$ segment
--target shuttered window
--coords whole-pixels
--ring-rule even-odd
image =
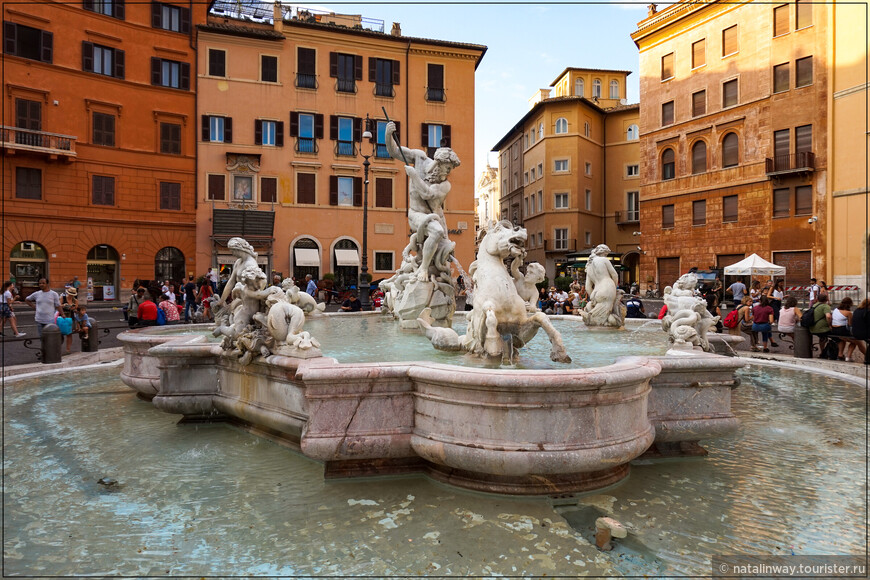
[[[226,52],[222,50],[208,49],[208,76],[225,77],[226,75]]]
[[[114,205],[115,181],[115,177],[94,175],[92,178],[92,203],[95,205]]]
[[[662,179],[665,180],[674,179],[675,175],[675,154],[673,149],[667,148],[662,154]]]
[[[356,88],[355,81],[363,78],[362,73],[363,67],[362,56],[334,52],[330,54],[330,76],[336,79],[336,90],[340,92],[345,92],[356,93]]]
[[[277,200],[277,178],[273,177],[261,177],[260,182],[260,201],[264,203],[275,203]]]
[[[724,83],[723,84],[723,108],[734,106],[738,104],[738,79],[733,79]]]
[[[444,72],[444,65],[430,64],[427,65],[427,100],[441,102],[445,101]]]
[[[94,44],[83,40],[82,45],[82,70],[85,71],[121,79],[125,79],[125,52],[122,50]]]
[[[52,63],[53,53],[53,36],[50,32],[6,21],[4,25],[3,33],[4,39],[4,53],[42,62]]]
[[[729,133],[722,141],[722,153],[723,167],[728,167],[737,166],[739,163],[739,147],[737,134],[733,133]]]
[[[124,0],[83,0],[82,7],[87,10],[116,18],[122,20],[125,18],[125,4]]]
[[[810,0],[796,0],[796,29],[800,29],[812,25],[812,12],[813,6]]]
[[[108,114],[94,112],[92,119],[92,144],[113,147],[115,144],[115,116]]]
[[[172,123],[160,123],[160,152],[166,154],[181,155],[181,125]]]
[[[697,92],[693,93],[692,98],[692,113],[693,117],[704,115],[706,112],[706,90],[702,90]]]
[[[15,198],[22,199],[41,200],[41,190],[42,174],[41,169],[24,167],[16,167],[16,183]]]
[[[774,37],[786,34],[789,32],[789,5],[783,5],[775,8],[773,12],[774,20],[773,33]]]
[[[798,154],[810,152],[813,150],[812,143],[812,125],[806,125],[795,128],[795,140],[796,144],[795,149],[795,153]]]
[[[400,61],[369,57],[369,82],[375,83],[375,95],[379,96],[392,97],[395,95],[393,86],[400,84]]]
[[[813,210],[812,195],[812,186],[808,185],[806,186],[799,186],[795,188],[795,216],[806,215],[811,215]]]
[[[774,85],[773,92],[776,93],[788,91],[790,86],[790,63],[785,63],[774,66],[773,73],[773,83]]]
[[[706,172],[707,168],[707,152],[706,143],[703,141],[697,141],[692,148],[692,173],[697,174]]]
[[[811,85],[813,82],[813,63],[812,56],[807,57],[796,60],[796,78],[795,87],[797,88]]]
[[[725,56],[736,53],[739,49],[738,38],[738,29],[737,24],[722,31],[722,46],[723,48],[722,55]]]
[[[15,103],[16,127],[36,131],[41,131],[41,102],[25,99],[16,99]]]
[[[665,55],[661,59],[661,80],[666,80],[674,77],[674,56],[673,52]]]
[[[723,196],[723,213],[722,222],[738,222],[738,195]]]
[[[160,210],[181,210],[181,183],[164,182],[160,182]]]
[[[392,178],[375,178],[375,194],[376,192],[375,206],[388,208],[393,207],[393,182]]]
[[[662,205],[662,228],[674,228],[674,204]]]
[[[275,56],[265,55],[261,55],[261,81],[266,82],[278,82],[278,73],[277,69],[278,65],[278,58]]]
[[[209,174],[207,182],[207,198],[210,200],[225,200],[225,188],[226,176],[221,174]]]
[[[693,202],[692,206],[693,214],[693,225],[695,226],[706,225],[706,200],[697,200]]]
[[[297,204],[316,204],[316,193],[315,189],[316,177],[314,173],[297,173]]]
[[[705,39],[697,41],[692,44],[692,68],[696,68],[705,65]]]
[[[315,49],[298,47],[297,52],[297,69],[296,86],[298,87],[315,89],[317,85],[316,82],[316,53]]]
[[[789,188],[773,189],[773,217],[788,217],[790,214],[790,200],[791,192]]]
[[[789,155],[790,151],[790,131],[787,129],[774,132],[774,156],[778,158]],[[787,165],[787,158],[785,162]]]
[[[670,125],[674,123],[674,101],[670,101],[662,104],[662,122],[661,120],[662,126]]]

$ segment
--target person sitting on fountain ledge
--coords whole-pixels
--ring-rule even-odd
[[[348,312],[357,312],[361,311],[362,306],[360,301],[355,293],[351,293],[351,295],[345,300],[341,306],[341,311]]]

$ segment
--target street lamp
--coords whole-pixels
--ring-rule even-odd
[[[367,155],[362,153],[362,142],[360,145],[360,152],[363,158],[364,178],[363,185],[364,189],[363,206],[362,256],[360,274],[359,284],[361,307],[362,311],[371,310],[370,297],[370,283],[368,272],[367,221],[369,176],[370,160],[371,154]],[[365,130],[362,135],[363,140],[368,139],[371,144],[372,134],[370,129],[371,123],[368,113],[365,120]]]

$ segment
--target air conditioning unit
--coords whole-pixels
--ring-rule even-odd
[[[28,252],[32,252],[35,251],[35,243],[31,242],[23,242],[22,241],[21,246],[22,251]]]

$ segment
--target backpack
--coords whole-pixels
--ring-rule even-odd
[[[815,324],[815,315],[814,313],[816,306],[813,306],[802,314],[800,320],[800,324],[802,327],[809,328]]]
[[[166,317],[164,312],[163,309],[158,306],[157,313],[157,325],[165,325],[166,323]]]
[[[727,315],[722,322],[723,326],[730,329],[738,327],[740,317],[739,314],[739,309],[734,309]]]

